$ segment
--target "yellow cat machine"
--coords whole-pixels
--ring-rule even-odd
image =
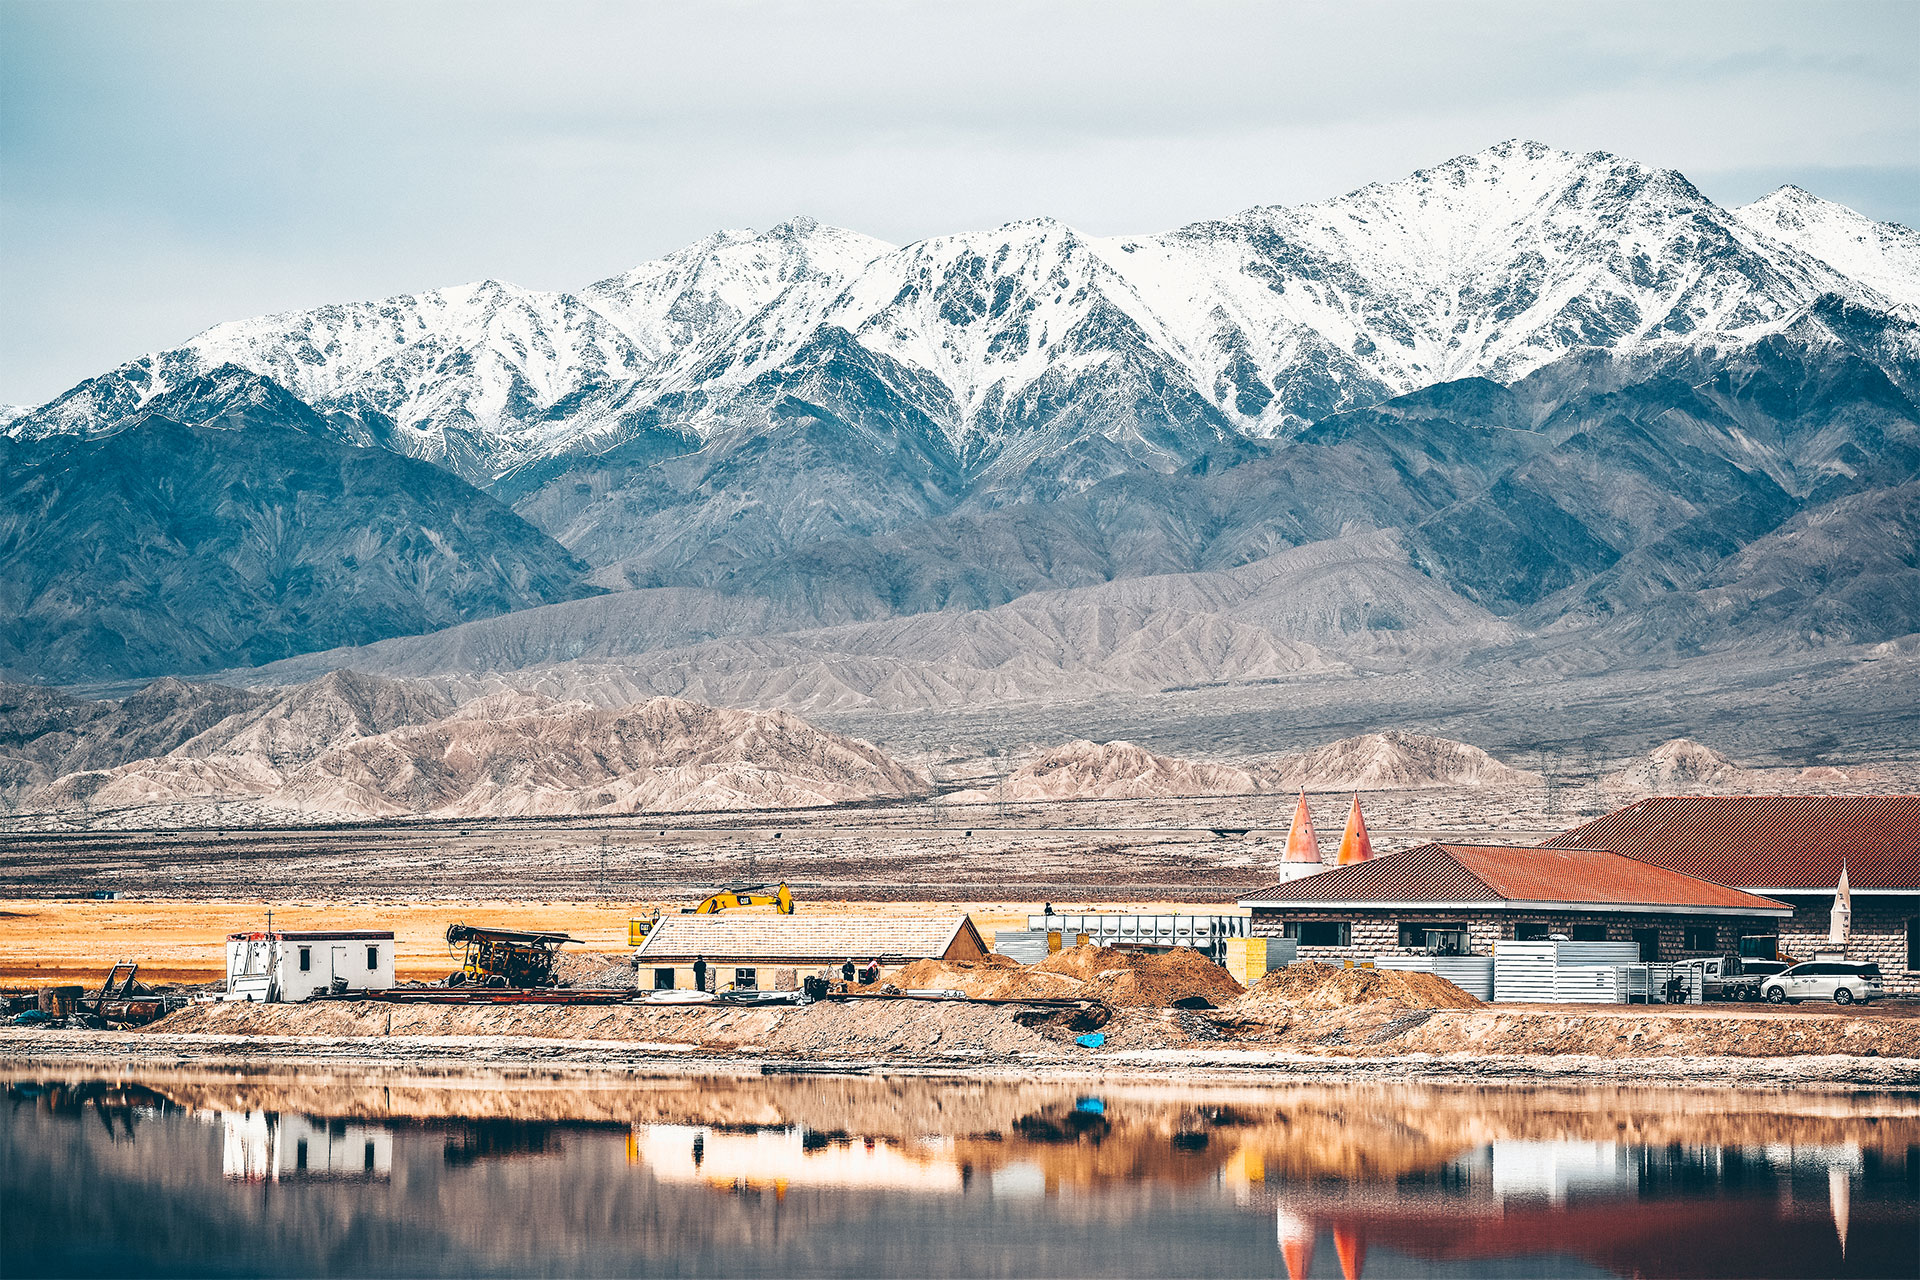
[[[755,906],[774,906],[779,914],[792,915],[796,906],[786,883],[735,883],[723,887],[694,906],[680,908],[681,914],[714,914],[728,909]],[[632,918],[629,923],[629,941],[631,946],[639,946],[651,932],[659,917],[657,910],[644,917]]]
[[[527,989],[552,986],[560,946],[581,941],[563,933],[473,926],[457,922],[449,926],[445,936],[450,947],[465,947],[462,967],[448,976],[448,985]]]

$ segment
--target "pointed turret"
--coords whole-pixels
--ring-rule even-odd
[[[1342,866],[1367,860],[1373,856],[1369,837],[1356,792],[1353,798],[1344,833],[1339,847],[1337,863]]]
[[[1283,877],[1291,879],[1315,873],[1322,869],[1320,850],[1303,789],[1300,794],[1289,832],[1281,870]]]
[[[1848,868],[1843,858],[1843,867],[1836,887],[1830,917],[1830,945],[1843,948],[1849,943],[1851,928],[1851,895]]]

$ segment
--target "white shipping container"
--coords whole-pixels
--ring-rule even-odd
[[[299,1002],[330,990],[363,991],[391,989],[395,984],[394,969],[395,952],[394,933],[387,931],[347,930],[257,933],[229,935],[226,950],[227,989],[222,998],[231,1002]]]
[[[1375,957],[1375,967],[1386,970],[1429,973],[1442,978],[1481,1000],[1490,1002],[1494,997],[1494,958],[1489,956],[1455,956],[1389,955]]]

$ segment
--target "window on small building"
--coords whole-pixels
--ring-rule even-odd
[[[307,947],[300,947],[298,966],[300,971],[306,972],[311,970],[311,949]]]
[[[1908,919],[1906,928],[1907,938],[1907,971],[1912,972],[1920,972],[1920,917]]]
[[[676,985],[676,971],[670,967],[654,967],[653,972],[653,990],[674,990]]]
[[[1632,930],[1632,938],[1639,945],[1641,962],[1650,963],[1660,961],[1660,932],[1657,927]]]
[[[734,987],[739,990],[748,990],[757,989],[757,970],[753,968],[735,968]]]
[[[377,969],[379,964],[379,950],[377,946],[368,946],[366,954],[367,968],[371,971]]]
[[[1315,921],[1292,921],[1285,924],[1283,936],[1296,939],[1301,946],[1315,946],[1342,947],[1350,945],[1351,922]]]
[[[1694,926],[1684,929],[1683,946],[1686,951],[1715,951],[1719,946],[1719,931],[1717,926]]]
[[[1514,936],[1516,941],[1530,941],[1547,940],[1549,936],[1549,927],[1545,922],[1529,921],[1519,921],[1514,924]]]
[[[1608,941],[1606,925],[1601,924],[1575,924],[1570,927],[1569,938],[1574,941]]]
[[[1402,922],[1399,926],[1399,944],[1401,948],[1422,950],[1441,955],[1460,955],[1466,951],[1466,924],[1458,922]]]

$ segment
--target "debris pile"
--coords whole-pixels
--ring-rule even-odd
[[[1362,1005],[1380,1005],[1412,1010],[1479,1008],[1483,1002],[1449,981],[1430,974],[1362,968],[1344,968],[1306,960],[1269,973],[1252,986],[1234,1003],[1234,1009],[1249,1013],[1339,1010]]]
[[[561,952],[556,956],[553,973],[555,984],[562,987],[600,989],[633,987],[635,982],[632,956],[591,952]]]
[[[945,989],[962,991],[971,997],[993,999],[1062,998],[1096,999],[1117,1007],[1217,1007],[1239,998],[1243,988],[1225,970],[1189,948],[1160,954],[1087,946],[1065,949],[1030,967],[999,955],[969,962],[917,961],[901,969],[890,981],[902,989]]]

